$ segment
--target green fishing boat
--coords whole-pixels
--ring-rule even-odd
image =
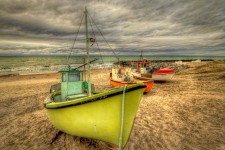
[[[61,83],[52,86],[50,96],[46,99],[44,103],[50,122],[59,130],[74,136],[78,136],[100,140],[113,144],[118,145],[119,149],[122,149],[126,144],[129,138],[132,128],[137,111],[145,88],[145,85],[141,83],[130,86],[125,86],[117,88],[112,89],[106,92],[100,92],[96,93],[92,87],[90,80],[90,72],[89,49],[87,19],[88,12],[85,6],[85,11],[86,39],[87,59],[88,71],[87,75],[88,77],[88,81],[84,81],[84,71],[76,69],[71,69],[58,71],[61,75]]]

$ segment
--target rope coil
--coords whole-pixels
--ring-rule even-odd
[[[121,124],[120,129],[119,144],[119,150],[123,149],[122,148],[123,136],[124,122],[124,115],[125,101],[125,94],[127,85],[126,84],[123,88],[122,104],[121,107]]]

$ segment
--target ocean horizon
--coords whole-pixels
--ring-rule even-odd
[[[76,67],[82,64],[84,64],[85,60],[85,56],[84,55],[80,55],[78,56],[70,56],[69,63],[67,57],[68,56],[0,56],[0,72],[19,72],[28,71],[26,72],[33,71],[56,71],[56,70],[65,68],[68,66],[68,62],[72,67]],[[92,55],[91,57],[90,55],[90,60],[97,59],[99,59],[91,64],[93,68],[104,68],[111,67],[111,66],[113,62],[122,61],[135,61],[140,60],[140,56],[134,56],[130,55],[126,56],[122,55],[116,55],[118,56],[112,55],[102,56],[96,55]],[[143,58],[153,62],[162,61],[184,61],[203,60],[225,60],[225,56],[143,56]]]

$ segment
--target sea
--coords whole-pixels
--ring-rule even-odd
[[[56,72],[60,70],[67,69],[69,64],[71,68],[76,68],[80,66],[85,63],[85,56],[71,56],[68,60],[68,56],[0,56],[0,73],[35,73],[52,72]],[[140,56],[90,56],[90,60],[97,59],[99,59],[91,63],[91,68],[110,68],[114,62],[121,61],[136,61],[140,60]],[[153,62],[162,61],[184,61],[205,60],[225,60],[225,56],[144,56],[144,59],[146,59]]]

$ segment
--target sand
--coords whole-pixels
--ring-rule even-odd
[[[176,73],[172,81],[163,83],[155,83],[150,93],[144,95],[141,102],[129,141],[124,149],[129,150],[168,149],[172,150],[189,149],[198,149],[220,150],[225,149],[225,61],[213,61],[211,62],[188,62],[188,68]],[[80,137],[74,137],[59,131],[52,126],[48,119],[43,104],[44,99],[48,96],[50,86],[60,80],[59,74],[54,73],[44,74],[22,75],[15,74],[10,76],[5,75],[0,77],[0,96],[0,150],[29,149],[47,150],[52,149],[84,150],[93,149],[108,149],[108,145],[104,142]],[[101,90],[106,90],[111,88],[108,81],[110,69],[92,70],[92,82],[96,84],[96,89]]]

